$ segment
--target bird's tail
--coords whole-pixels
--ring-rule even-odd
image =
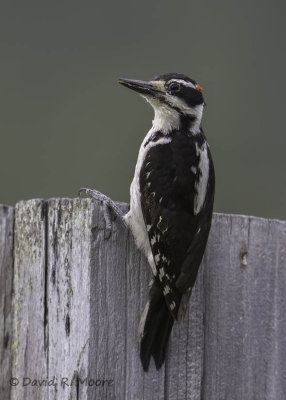
[[[151,356],[153,356],[157,370],[161,367],[165,359],[166,350],[169,337],[173,326],[174,320],[167,306],[158,278],[156,277],[150,290],[149,299],[141,318],[138,331],[140,346],[140,357],[144,371],[148,371]]]

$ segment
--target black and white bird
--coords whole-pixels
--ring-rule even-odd
[[[150,360],[153,356],[157,370],[161,367],[165,359],[167,344],[174,321],[182,319],[203,257],[211,225],[214,198],[215,182],[214,167],[209,147],[202,129],[202,118],[205,104],[201,86],[183,74],[168,73],[157,76],[149,82],[127,79],[119,79],[121,84],[137,92],[145,98],[153,108],[155,114],[152,126],[143,141],[140,148],[134,176],[130,190],[130,210],[122,217],[125,224],[131,229],[138,247],[143,250],[152,269],[154,277],[147,304],[142,315],[139,327],[140,356],[144,371],[148,371]],[[87,193],[104,201],[107,207],[111,208],[119,215],[120,211],[112,201],[97,191],[86,189]],[[107,224],[110,228],[110,223],[107,218]]]

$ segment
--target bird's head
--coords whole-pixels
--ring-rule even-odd
[[[203,98],[202,87],[193,80],[182,74],[174,73],[168,73],[156,76],[152,81],[146,81],[127,79],[120,79],[119,83],[141,94],[152,106],[155,112],[155,117],[153,121],[153,127],[168,134],[171,130],[182,128],[182,125],[195,133],[199,131],[201,127],[202,116],[205,103]]]

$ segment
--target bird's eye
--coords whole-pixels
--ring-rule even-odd
[[[178,83],[176,82],[171,83],[168,87],[168,90],[173,93],[179,92],[181,88],[181,85]]]

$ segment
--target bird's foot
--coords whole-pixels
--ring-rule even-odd
[[[103,214],[105,222],[105,239],[108,239],[111,235],[111,231],[112,223],[111,221],[117,217],[120,217],[121,221],[124,222],[123,218],[122,218],[124,214],[122,210],[118,207],[114,201],[99,191],[98,191],[94,189],[85,188],[81,188],[78,193],[80,197],[83,193],[93,198],[102,202],[103,206]],[[113,214],[113,218],[112,218],[111,211]]]

